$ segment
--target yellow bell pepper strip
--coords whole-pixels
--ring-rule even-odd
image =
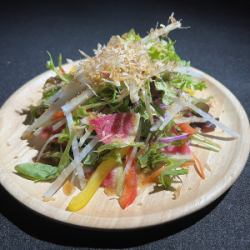
[[[97,168],[90,178],[85,188],[79,194],[72,198],[67,208],[68,211],[70,211],[74,212],[79,210],[86,206],[101,185],[106,176],[108,175],[110,171],[117,166],[117,162],[113,156],[111,155],[108,159],[103,161]],[[121,157],[123,157],[128,153],[129,149],[128,146],[127,148],[123,148],[117,151],[121,154]]]

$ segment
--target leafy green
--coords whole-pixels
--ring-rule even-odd
[[[136,41],[140,41],[141,39],[140,35],[136,33],[134,29],[130,29],[130,31],[128,32],[123,34],[122,37],[124,39],[127,41],[135,42]]]
[[[164,144],[156,143],[154,143],[144,152],[140,155],[138,157],[138,161],[139,163],[141,168],[146,168],[153,169],[157,167],[162,164],[168,163],[169,160],[166,154],[163,154],[165,153],[161,151],[161,148],[165,146]]]
[[[161,77],[158,77],[158,78],[154,80],[154,85],[157,91],[161,91],[163,93],[162,98],[162,102],[167,105],[172,104],[175,99],[177,96],[178,90],[189,91],[196,90],[200,90],[200,91],[206,88],[206,84],[202,81],[198,81],[192,78],[193,77],[188,75],[177,73],[168,73],[170,72],[166,73]]]
[[[162,101],[164,104],[169,105],[169,104],[173,103],[174,99],[177,97],[177,93],[176,89],[172,86],[168,84],[168,83],[161,79],[160,79],[156,81],[155,82],[155,86],[158,91],[162,91],[163,92]]]
[[[65,167],[69,164],[70,160],[70,151],[72,143],[74,136],[74,132],[72,132],[69,138],[65,149],[60,159],[58,166],[58,170],[57,174],[59,175]]]
[[[179,160],[171,158],[171,160],[169,157],[168,161],[169,161],[167,165],[165,170],[163,171],[159,177],[159,181],[166,189],[170,188],[172,183],[177,176],[182,175],[188,174],[188,169],[186,169],[180,168],[182,164],[183,164],[188,160]]]
[[[178,89],[182,89],[183,90],[187,89],[196,90],[203,90],[207,87],[206,86],[205,82],[195,80],[192,76],[184,74],[178,73],[171,73],[169,76],[169,84],[174,87]]]
[[[134,111],[135,113],[139,113],[140,114],[140,118],[141,116],[145,121],[149,119],[149,116],[146,110],[146,107],[144,102],[140,101],[137,106],[134,107]]]
[[[169,41],[161,40],[160,42],[156,42],[149,48],[148,53],[152,60],[159,60],[165,62],[173,61],[176,62],[180,62],[181,60],[179,56],[177,54],[174,47],[175,43],[169,39],[167,40]]]
[[[95,166],[97,161],[98,161],[99,157],[99,154],[96,152],[90,152],[92,153],[88,154],[83,163],[85,164],[83,165],[91,166]]]
[[[63,81],[67,83],[70,82],[71,78],[71,75],[69,74],[63,73],[61,69],[62,67],[62,56],[63,55],[59,54],[58,63],[58,67],[57,69],[54,63],[53,59],[50,53],[47,50],[47,53],[49,57],[49,61],[47,61],[46,66],[49,69],[55,72],[58,77]]]
[[[70,134],[68,128],[63,129],[60,133],[60,134],[58,138],[58,142],[61,143],[68,142],[70,138]]]
[[[20,112],[21,115],[26,115],[25,119],[23,123],[26,125],[31,125],[35,120],[37,118],[41,116],[47,108],[47,106],[43,103],[39,104],[41,105],[35,106],[32,105],[25,109]]]
[[[117,164],[117,165],[122,166],[123,165],[121,153],[120,152],[115,150],[115,152],[114,150],[111,154],[113,155],[113,157],[115,160]]]
[[[109,111],[111,111],[106,113],[115,113],[126,112],[130,112],[131,110],[131,104],[129,96],[126,97],[121,101],[114,104],[109,104]]]
[[[191,138],[191,142],[195,145],[211,151],[218,152],[220,151],[221,147],[220,145],[207,138],[203,136],[198,134],[193,134]]]
[[[120,92],[120,88],[119,86],[115,86],[107,83],[106,85],[105,83],[105,87],[101,88],[98,92],[98,96],[100,99],[100,101],[104,101],[108,103],[113,103],[117,101],[117,96],[118,96]]]
[[[122,156],[119,149],[114,149],[107,153],[103,152],[106,154],[103,155],[102,160],[109,160],[107,159],[113,158],[116,162],[118,166],[122,166],[123,165],[122,160]],[[102,151],[101,155],[103,153]]]
[[[140,120],[141,129],[140,134],[141,132],[141,137],[146,138],[150,132],[151,124],[149,120],[147,119],[146,121],[142,116]]]
[[[109,150],[117,149],[126,147],[130,146],[143,148],[144,146],[145,148],[145,144],[142,142],[136,142],[128,144],[120,143],[114,143],[101,145],[96,151],[97,153],[101,153],[102,151]]]
[[[145,86],[143,93],[144,93],[143,98],[143,100],[145,104],[146,111],[148,115],[150,122],[153,123],[153,118],[152,109],[151,102],[152,104],[152,99],[150,87],[150,82],[148,81],[146,81],[144,86]]]
[[[38,163],[25,163],[15,166],[15,170],[16,170],[18,174],[28,179],[30,179],[36,181],[46,181],[54,179],[57,177],[57,168],[53,166],[46,164],[40,163],[36,162]]]
[[[58,146],[59,145],[54,145],[56,146],[52,148],[52,150],[47,151],[42,154],[42,162],[53,166],[57,166],[63,153],[59,151]]]
[[[58,86],[56,86],[48,90],[45,90],[43,93],[42,100],[46,100],[45,101],[49,99],[51,97],[57,92],[59,92],[57,91],[61,88]]]

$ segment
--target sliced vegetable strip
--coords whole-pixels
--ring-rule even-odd
[[[93,196],[101,185],[103,181],[105,178],[113,168],[117,166],[117,162],[112,156],[108,159],[103,161],[97,168],[90,178],[85,188],[77,195],[72,199],[67,208],[67,210],[72,211],[77,211],[85,207]],[[128,149],[129,148],[125,148],[120,150],[121,157],[122,156],[126,155]]]
[[[195,164],[194,165],[197,172],[202,179],[205,179],[205,169],[203,165],[202,165],[200,161],[195,155],[196,154],[192,154],[192,156],[194,160]]]
[[[121,207],[122,208],[124,209],[133,203],[137,195],[137,179],[136,166],[135,161],[134,161],[131,166],[125,174],[124,187],[124,188],[121,195],[119,199],[119,203]]]
[[[182,131],[189,134],[190,135],[197,133],[197,130],[193,128],[187,123],[182,123],[178,124],[178,125]]]

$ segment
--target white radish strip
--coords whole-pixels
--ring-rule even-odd
[[[96,145],[99,141],[98,137],[96,135],[84,148],[80,153],[80,157],[79,158],[81,162],[87,155]]]
[[[63,109],[65,113],[67,113],[71,112],[78,106],[84,102],[88,99],[93,96],[93,95],[92,91],[88,90],[85,90],[84,92],[77,96],[72,99],[63,106]]]
[[[52,128],[53,131],[55,131],[62,127],[66,122],[66,121],[67,120],[63,119],[53,125]]]
[[[175,121],[176,124],[185,123],[203,123],[207,121],[204,118],[200,117],[193,116],[191,117],[186,117],[176,118]]]
[[[84,184],[83,180],[85,179],[84,174],[82,167],[81,161],[79,159],[80,154],[79,151],[79,146],[78,141],[76,136],[75,135],[72,141],[72,148],[74,159],[74,160],[76,163],[76,169],[80,185],[81,189],[83,188]],[[65,106],[63,106],[62,109],[65,115],[67,122],[68,127],[70,131],[70,133],[72,133],[73,123],[74,123],[72,113],[66,113],[65,108]]]
[[[48,190],[44,193],[43,197],[45,201],[48,201],[59,189],[63,184],[64,182],[69,176],[73,171],[75,168],[75,161],[72,161],[62,172],[58,177],[52,184]],[[91,140],[81,152],[80,155],[80,161],[81,161],[91,152],[98,142],[98,138],[96,136],[95,138]]]
[[[239,137],[239,136],[238,132],[234,131],[233,129],[229,128],[220,122],[218,121],[210,115],[197,107],[190,102],[191,101],[185,99],[181,100],[184,105],[185,105],[200,115],[205,119],[215,125],[222,130],[235,138]]]
[[[48,139],[44,144],[41,149],[37,157],[36,161],[39,161],[44,151],[50,142],[51,142],[56,138],[58,138],[60,134],[56,134],[54,135],[49,138]]]
[[[165,118],[162,124],[159,129],[162,130],[163,130],[168,123],[173,119],[176,114],[180,112],[183,108],[183,107],[180,103],[178,99],[175,103],[171,106],[169,110],[168,109],[164,116]]]
[[[83,91],[85,87],[81,85],[78,81],[74,81],[74,82],[68,84],[62,89],[61,96],[53,103],[51,105],[48,110],[44,113],[37,119],[35,120],[33,124],[28,127],[24,132],[22,136],[22,138],[26,139],[29,137],[33,130],[35,130],[40,127],[51,124],[51,120],[56,112],[60,110],[61,106],[68,100],[75,96],[79,91]],[[82,102],[86,101],[89,97],[93,95],[91,91],[87,90],[82,93],[86,93],[85,98]]]
[[[53,104],[54,103],[60,103],[60,107],[62,105],[68,100],[72,98],[78,94],[81,90],[81,92],[84,91],[85,86],[80,83],[81,82],[75,81],[73,81],[66,85],[61,89],[53,96],[49,99],[49,103]]]
[[[49,201],[51,198],[59,189],[63,184],[66,179],[67,179],[74,169],[74,166],[73,161],[69,166],[64,169],[60,175],[52,184],[46,192],[44,193],[43,198],[44,201]]]
[[[159,130],[157,129],[163,130],[168,123],[173,119],[175,115],[183,109],[183,104],[182,106],[180,102],[178,98],[170,107],[166,112],[164,116],[165,118],[163,122],[160,120],[153,126],[150,129],[150,131],[154,131]]]
[[[91,134],[93,130],[87,130],[84,135],[80,138],[79,145],[79,147],[83,147],[82,146],[85,142],[87,139]]]
[[[158,130],[162,123],[163,123],[164,119],[163,117],[159,117],[159,119],[150,129],[151,132]]]
[[[46,102],[47,105],[50,105],[60,98],[62,98],[63,94],[63,89],[60,89],[59,91],[49,98]]]

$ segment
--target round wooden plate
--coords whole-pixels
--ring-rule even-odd
[[[233,94],[219,82],[210,76],[196,69],[191,68],[189,73],[195,76],[201,78],[207,82],[208,88],[202,95],[205,96],[213,96],[213,106],[210,112],[221,120],[223,123],[239,132],[240,136],[237,140],[231,141],[221,141],[217,142],[223,147],[219,153],[210,152],[205,150],[194,148],[195,151],[200,160],[206,165],[206,180],[200,179],[192,167],[189,173],[183,180],[183,186],[178,199],[174,200],[172,193],[167,191],[155,192],[152,186],[140,191],[140,193],[133,205],[124,210],[121,209],[116,199],[106,196],[101,188],[87,206],[77,213],[72,213],[65,210],[68,203],[72,196],[65,196],[61,189],[55,196],[55,200],[48,202],[42,202],[42,195],[49,187],[50,183],[35,183],[19,176],[14,173],[14,166],[19,163],[28,162],[37,154],[37,151],[27,146],[27,141],[19,139],[26,126],[22,124],[25,118],[16,112],[30,105],[37,103],[41,96],[41,88],[47,78],[54,74],[50,71],[46,72],[33,79],[24,85],[9,98],[0,110],[0,181],[4,188],[19,201],[28,207],[44,215],[57,220],[86,227],[106,229],[123,229],[144,227],[158,224],[170,221],[189,214],[202,208],[210,203],[225,192],[234,182],[242,171],[247,159],[249,153],[250,143],[249,122],[246,114],[242,106]],[[223,135],[223,132],[215,132],[215,134]],[[70,65],[66,65],[66,69],[70,67]]]

